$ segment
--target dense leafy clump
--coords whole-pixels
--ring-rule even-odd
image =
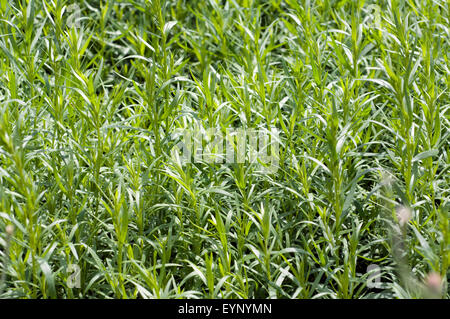
[[[161,0],[1,1],[0,12],[0,297],[43,298],[396,298],[448,297],[448,270],[450,259],[449,199],[450,195],[449,90],[449,2],[441,0],[365,1],[328,0],[310,1],[253,0],[205,1]],[[203,158],[182,161],[177,152],[181,133],[195,129],[214,129],[224,136],[229,129],[278,131],[276,168],[268,171],[266,162],[251,163],[246,153],[243,161],[214,162]]]

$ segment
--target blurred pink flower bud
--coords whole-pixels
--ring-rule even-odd
[[[425,282],[428,288],[434,293],[441,293],[442,287],[442,280],[441,276],[438,273],[434,272],[430,272],[425,279]]]
[[[10,236],[12,236],[14,232],[14,226],[12,225],[7,225],[5,229],[6,233]]]
[[[396,210],[398,221],[401,227],[404,227],[412,217],[412,213],[410,209],[404,206],[402,206]]]

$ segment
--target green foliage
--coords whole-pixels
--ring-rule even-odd
[[[449,42],[449,2],[438,0],[340,1],[229,0],[225,1],[141,0],[68,1],[64,0],[17,0],[0,2],[0,295],[5,298],[421,298],[431,296],[448,298],[450,243]],[[225,131],[229,128],[280,129],[279,168],[269,175],[249,163],[182,163],[172,156],[175,143],[170,137],[176,130],[197,126]],[[367,267],[373,263],[381,268],[381,287],[371,288]],[[442,277],[442,291],[433,292],[426,278],[432,272]],[[80,287],[68,284],[72,276],[69,265],[79,266]],[[404,226],[398,212],[412,213]]]

